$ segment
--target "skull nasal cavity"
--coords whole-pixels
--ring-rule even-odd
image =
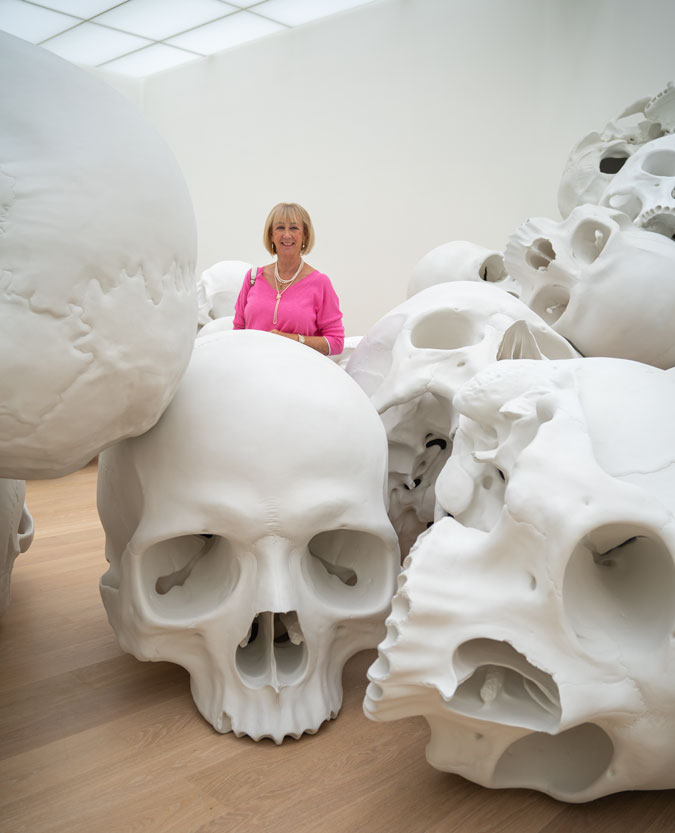
[[[242,639],[236,652],[236,667],[243,681],[253,687],[291,685],[297,682],[303,676],[307,662],[307,652],[304,638],[296,610],[282,613],[267,611],[258,614],[252,621],[247,635]]]
[[[600,160],[599,169],[601,173],[610,174],[616,174],[623,166],[629,156],[626,155],[617,157],[608,156]]]
[[[449,704],[449,708],[460,714],[504,725],[520,726],[535,730],[553,730],[558,726],[561,715],[561,708],[558,688],[550,674],[532,665],[526,657],[506,642],[488,639],[475,639],[462,644],[456,651],[453,665],[458,678],[462,680]]]
[[[455,310],[447,309],[436,311],[425,317],[414,325],[411,334],[411,342],[414,347],[420,349],[451,350],[469,346],[482,341],[482,334],[467,315],[462,314]]]
[[[525,259],[528,265],[532,268],[538,270],[545,270],[556,257],[551,241],[545,238],[538,238],[531,244],[526,253]]]

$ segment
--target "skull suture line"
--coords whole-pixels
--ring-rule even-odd
[[[198,339],[189,368],[171,404],[155,428],[141,437],[123,441],[100,455],[99,510],[106,533],[106,554],[111,566],[100,582],[103,601],[122,647],[140,659],[170,660],[189,670],[193,697],[200,712],[219,731],[275,739],[316,731],[322,722],[336,715],[341,705],[343,664],[352,655],[379,642],[399,567],[398,544],[385,510],[386,438],[379,418],[366,396],[341,368],[308,348],[265,332],[227,332]]]
[[[567,358],[579,355],[539,317],[516,298],[491,283],[462,281],[435,285],[418,293],[380,320],[366,335],[350,358],[347,370],[369,395],[382,418],[389,440],[389,512],[405,555],[420,533],[434,520],[435,479],[451,453],[457,417],[452,406],[452,399],[457,390],[477,372],[497,358]]]
[[[631,359],[666,369],[675,364],[675,346],[672,335],[675,312],[675,245],[664,236],[633,226],[626,214],[609,208],[589,205],[577,208],[561,224],[546,218],[532,218],[518,228],[510,238],[505,251],[505,264],[519,285],[521,299],[586,356],[600,356]]]
[[[675,415],[675,372],[617,359],[585,359],[560,362],[505,361],[493,364],[468,383],[454,398],[461,415],[454,451],[438,482],[438,520],[420,539],[405,563],[377,661],[371,668],[364,710],[370,718],[385,720],[423,714],[432,729],[426,757],[438,769],[455,772],[486,786],[534,788],[566,801],[585,801],[619,790],[675,787],[675,446],[671,429]],[[498,493],[489,512],[479,509],[491,484]]]

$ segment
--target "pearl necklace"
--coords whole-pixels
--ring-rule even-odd
[[[292,278],[284,280],[280,276],[278,270],[278,261],[275,262],[274,273],[275,284],[277,292],[276,297],[276,302],[273,315],[273,324],[277,325],[277,313],[280,300],[282,295],[297,278],[304,264],[302,257],[299,266]]]
[[[304,265],[304,261],[301,257],[299,266],[297,270],[293,276],[289,279],[282,279],[279,273],[278,268],[278,260],[275,264],[274,269],[274,273],[275,281],[283,285],[287,284],[291,284],[298,276]]]

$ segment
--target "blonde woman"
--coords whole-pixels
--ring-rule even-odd
[[[263,240],[266,249],[276,257],[276,261],[263,267],[254,268],[247,273],[235,306],[234,329],[251,329],[264,330],[302,343],[325,355],[334,355],[342,352],[344,343],[344,330],[338,297],[328,277],[304,261],[304,256],[311,251],[315,239],[313,226],[308,212],[297,203],[280,203],[270,211],[264,227]]]

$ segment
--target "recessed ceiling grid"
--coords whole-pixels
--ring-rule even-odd
[[[109,0],[47,0],[41,3],[30,0],[0,0],[0,29],[39,45],[77,64],[100,67],[120,74],[141,78],[159,71],[204,58],[247,42],[374,1],[370,0],[231,0],[126,0],[114,3]]]

